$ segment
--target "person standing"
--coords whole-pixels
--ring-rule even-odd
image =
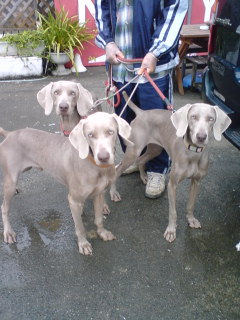
[[[178,50],[178,45],[180,32],[188,7],[188,0],[95,0],[95,9],[96,13],[95,17],[98,34],[96,38],[96,44],[106,52],[106,61],[112,65],[112,73],[114,85],[119,89],[129,81],[136,75],[135,70],[140,76],[145,68],[162,92],[169,100],[172,104],[172,70],[179,63]],[[165,149],[161,154],[146,164],[146,170],[148,179],[145,191],[145,196],[151,198],[156,198],[160,196],[165,188],[166,175],[170,165],[170,161]],[[144,110],[157,109],[167,109],[165,104],[151,85],[143,76],[131,100],[140,108]],[[143,58],[142,64],[127,65],[132,71],[127,70],[124,65],[119,63],[117,56],[128,59],[135,58]],[[129,123],[134,119],[135,115],[130,108],[126,108],[121,116]],[[121,98],[120,105],[114,110],[119,116],[125,104],[125,100],[120,93]],[[137,79],[124,89],[129,96],[136,85]],[[123,151],[125,151],[124,143],[121,141]],[[137,168],[130,168],[133,172]]]

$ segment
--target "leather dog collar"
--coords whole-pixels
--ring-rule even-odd
[[[70,130],[64,130],[63,127],[62,121],[60,122],[60,126],[61,132],[65,135],[63,136],[69,137],[69,136],[71,132]],[[88,117],[86,116],[80,116],[80,121],[81,119],[85,119]]]
[[[188,150],[198,153],[201,153],[203,151],[204,147],[200,147],[194,146],[186,142],[188,141],[185,140],[185,136],[183,136],[183,141]]]
[[[100,165],[96,163],[93,156],[89,153],[87,159],[91,162],[96,166],[102,168],[108,168],[114,165],[112,164],[100,164]]]

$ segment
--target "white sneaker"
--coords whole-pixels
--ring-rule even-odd
[[[122,175],[125,175],[130,174],[136,172],[140,171],[139,170],[138,164],[137,166],[135,163],[130,166],[124,171],[123,171]]]
[[[166,175],[164,174],[152,172],[147,172],[147,183],[145,191],[145,196],[149,198],[156,198],[160,196],[163,192],[165,190],[166,182]]]

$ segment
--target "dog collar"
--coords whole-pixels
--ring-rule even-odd
[[[89,153],[87,159],[91,162],[96,166],[102,168],[108,168],[114,165],[112,164],[100,164],[100,165],[96,163],[93,156]]]
[[[69,136],[71,132],[70,130],[64,130],[63,127],[62,121],[60,122],[60,126],[61,132],[65,135],[63,136],[69,137]],[[81,119],[85,119],[88,117],[86,116],[80,116],[80,121]]]
[[[185,140],[185,137],[183,137],[183,141],[188,150],[198,153],[201,153],[203,151],[204,147],[197,147],[187,143]]]

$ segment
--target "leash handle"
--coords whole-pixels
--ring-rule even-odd
[[[173,112],[174,110],[174,108],[167,97],[165,96],[155,83],[149,74],[148,72],[147,74],[147,68],[146,70],[145,68],[143,73],[146,79],[148,80],[159,95],[161,98],[165,103],[167,107],[167,109]],[[125,64],[140,63],[144,60],[141,58],[136,58],[130,59],[122,58],[119,56],[117,56],[118,61]]]
[[[117,60],[122,63],[127,64],[138,63],[140,63],[144,60],[141,58],[131,58],[133,59],[121,58],[121,57],[117,55]]]

